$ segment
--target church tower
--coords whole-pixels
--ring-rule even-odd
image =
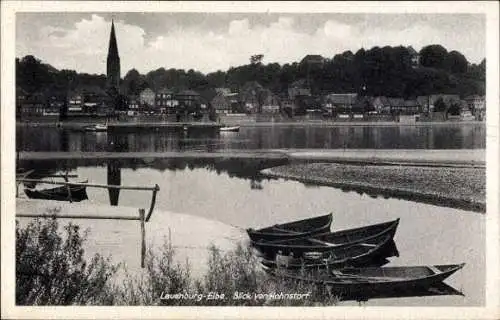
[[[111,31],[108,50],[107,63],[107,89],[116,89],[117,93],[119,91],[120,79],[120,58],[118,52],[117,43],[115,34],[114,23],[112,19]]]

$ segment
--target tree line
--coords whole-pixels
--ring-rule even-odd
[[[160,68],[141,75],[136,69],[128,70],[121,82],[121,93],[127,96],[138,95],[144,88],[150,88],[155,91],[164,88],[177,90],[192,89],[209,99],[215,95],[215,88],[226,87],[236,92],[249,81],[256,81],[276,94],[286,94],[288,88],[296,81],[303,80],[310,88],[313,95],[332,93],[357,93],[363,95],[411,98],[422,95],[439,94],[457,94],[463,97],[474,94],[485,95],[485,58],[478,64],[469,63],[463,54],[457,51],[449,51],[441,45],[430,45],[420,49],[420,66],[412,67],[410,51],[402,46],[374,47],[368,50],[361,49],[356,52],[346,51],[329,58],[327,56],[322,64],[312,64],[303,61],[283,64],[275,63],[263,64],[264,56],[260,54],[252,55],[247,64],[230,68],[226,71],[218,71],[205,74],[195,70],[171,69]],[[29,55],[16,60],[16,85],[28,94],[45,90],[57,92],[67,92],[83,85],[105,87],[106,75],[79,73],[73,70],[58,70],[33,56]]]

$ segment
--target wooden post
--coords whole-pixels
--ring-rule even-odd
[[[67,187],[68,195],[68,199],[71,204],[72,202],[71,188],[69,184],[67,184],[66,187]],[[69,182],[68,176],[68,172],[66,170],[66,175],[64,177],[65,182]]]
[[[154,191],[153,189],[152,199],[150,207],[148,214],[146,218],[146,222],[148,222],[150,219],[151,215],[152,215],[156,200],[156,197],[157,193],[160,189],[158,185],[159,184],[155,184]]]
[[[145,210],[143,209],[139,209],[139,213],[141,232],[141,268],[144,268],[145,266],[145,256],[146,252],[145,237]]]

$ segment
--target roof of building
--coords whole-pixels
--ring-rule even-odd
[[[408,99],[410,100],[405,100],[404,102],[404,106],[407,107],[416,107],[418,105],[416,100],[412,99]]]
[[[167,88],[163,88],[159,90],[155,93],[158,94],[174,94],[174,91],[170,89]]]
[[[154,94],[155,92],[150,88],[147,88],[143,89],[140,93],[141,96],[143,93],[149,93],[147,94],[151,93]]]
[[[353,104],[356,102],[358,95],[355,93],[342,93],[338,94],[332,93],[327,95],[326,94],[325,100],[331,103],[342,104]]]
[[[404,106],[405,104],[405,100],[402,98],[387,98],[390,105],[395,107]]]
[[[199,96],[200,94],[193,90],[189,89],[188,90],[184,90],[178,93],[178,95],[183,96]]]
[[[376,102],[374,101],[378,101],[383,105],[389,105],[389,101],[388,101],[387,97],[383,96],[377,96],[372,99],[372,103]]]

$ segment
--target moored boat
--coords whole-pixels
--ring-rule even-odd
[[[238,132],[240,130],[240,126],[225,126],[220,128],[219,127],[219,131],[224,132]]]
[[[69,185],[51,188],[25,188],[25,193],[29,198],[34,199],[52,200],[61,201],[68,201],[79,202],[88,199],[86,191],[86,186],[75,185],[69,184]],[[79,183],[86,183],[89,181],[86,180]],[[68,192],[68,186],[70,187]]]
[[[386,258],[397,255],[399,255],[395,244],[390,235],[385,234],[368,240],[366,242],[354,244],[349,246],[336,247],[330,249],[330,251],[317,252],[313,251],[305,253],[300,257],[295,257],[292,255],[284,255],[278,254],[274,260],[264,259],[261,262],[264,267],[269,268],[302,269],[334,268],[338,269],[348,267],[375,266],[379,266],[388,262]]]
[[[247,229],[247,233],[252,241],[264,240],[269,241],[290,239],[300,237],[309,236],[318,233],[322,233],[330,230],[333,217],[331,212],[329,214],[311,218],[299,220],[267,227],[255,230],[251,228]]]
[[[108,128],[107,124],[94,124],[96,125],[91,125],[84,127],[85,132],[86,131],[95,132],[103,132],[108,130]]]
[[[310,236],[302,237],[297,237],[285,240],[271,241],[252,241],[252,245],[266,256],[272,256],[279,252],[285,255],[293,253],[297,258],[307,252],[322,252],[329,251],[333,248],[337,248],[365,242],[383,235],[388,235],[391,240],[394,236],[400,219],[396,220],[367,226],[333,232],[323,233],[319,234],[317,233]]]
[[[355,268],[348,268],[341,270],[300,270],[296,271],[290,270],[286,270],[273,273],[288,279],[292,279],[327,286],[333,294],[340,295],[356,296],[360,297],[405,290],[409,290],[419,288],[427,288],[433,285],[440,283],[457,271],[463,268],[465,264],[460,264],[417,266],[383,267]]]

